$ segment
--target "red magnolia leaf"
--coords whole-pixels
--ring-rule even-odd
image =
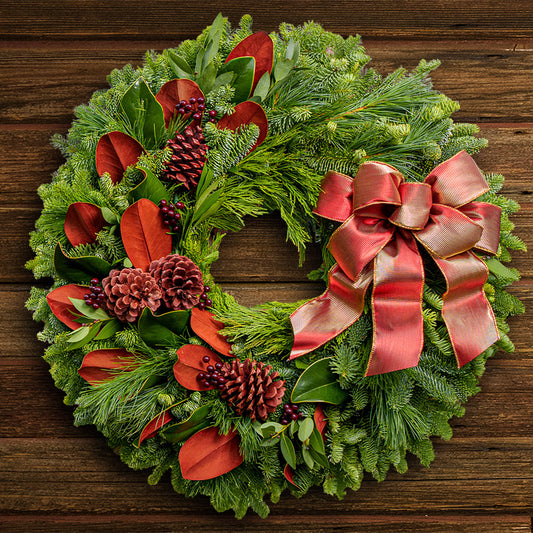
[[[205,390],[212,390],[214,386],[206,386],[198,380],[198,373],[203,372],[207,370],[207,366],[222,362],[216,353],[204,346],[188,344],[183,346],[177,350],[178,359],[173,368],[175,378],[182,386],[190,390],[204,391]],[[205,363],[202,359],[206,356],[209,357],[209,361]]]
[[[173,417],[170,412],[171,407],[167,409],[167,410],[153,418],[143,429],[139,438],[138,447],[146,439],[154,437],[159,429],[164,425],[173,420]]]
[[[230,115],[223,116],[217,124],[218,129],[229,129],[235,131],[240,127],[252,123],[256,124],[259,128],[259,136],[251,151],[253,150],[263,142],[267,135],[268,129],[268,123],[266,115],[262,107],[255,102],[251,101],[240,102],[234,109],[234,112]]]
[[[191,311],[191,327],[195,333],[197,335],[219,353],[228,357],[233,357],[234,355],[231,350],[231,344],[220,334],[218,332],[225,327],[223,323],[215,319],[213,314],[209,311],[193,308]]]
[[[205,96],[199,87],[194,81],[187,79],[173,79],[164,84],[156,95],[156,100],[160,103],[163,108],[165,121],[165,125],[168,127],[170,121],[176,114],[176,106],[182,99],[188,102],[191,97],[197,98]],[[189,115],[183,115],[186,117]]]
[[[48,294],[46,298],[53,314],[62,322],[70,328],[74,330],[79,328],[82,325],[74,320],[80,314],[75,308],[69,298],[80,299],[84,300],[84,295],[90,292],[88,288],[74,284],[70,284],[56,288]]]
[[[320,403],[315,407],[314,418],[315,425],[321,435],[324,441],[325,436],[325,432],[327,424],[327,419],[321,404]]]
[[[121,180],[126,169],[137,162],[139,157],[143,152],[143,147],[134,139],[128,135],[119,131],[115,131],[104,135],[99,139],[96,150],[96,165],[97,171],[100,176],[107,172],[109,173],[112,181],[115,184]]]
[[[163,222],[158,206],[150,200],[142,198],[129,207],[123,214],[120,225],[122,240],[127,254],[133,265],[146,271],[152,261],[170,254],[172,249],[172,238]]]
[[[117,375],[110,370],[130,367],[134,363],[136,359],[135,355],[123,349],[102,349],[90,352],[84,358],[78,372],[80,376],[92,385],[98,384],[103,381],[111,379]]]
[[[183,477],[189,480],[201,480],[212,479],[232,470],[244,462],[239,450],[240,437],[237,432],[232,430],[226,435],[219,435],[218,427],[210,427],[196,433],[185,442],[179,453],[179,460]]]
[[[273,44],[272,40],[266,32],[257,32],[244,39],[231,52],[226,60],[226,63],[235,58],[248,56],[255,58],[255,68],[252,92],[255,88],[260,78],[267,72],[271,73],[273,65]]]
[[[87,244],[96,241],[96,234],[107,224],[102,215],[101,208],[93,204],[82,202],[77,202],[69,205],[65,219],[64,228],[66,235],[72,245],[76,246],[80,244]]]
[[[301,490],[301,487],[296,484],[293,478],[293,471],[289,464],[288,463],[285,467],[284,471],[284,475],[287,480],[298,489]]]

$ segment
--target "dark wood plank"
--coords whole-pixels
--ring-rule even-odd
[[[71,123],[73,107],[87,102],[94,90],[107,88],[106,77],[113,68],[120,68],[128,63],[139,65],[147,48],[159,50],[176,45],[177,40],[171,41],[136,42],[132,43],[77,42],[67,44],[44,42],[36,46],[10,41],[0,45],[0,61],[5,67],[0,94],[0,123],[26,124],[45,123]],[[533,97],[529,89],[528,78],[533,66],[532,40],[515,47],[513,40],[490,40],[472,43],[439,41],[418,41],[408,40],[396,41],[367,39],[365,44],[373,60],[370,64],[385,74],[401,66],[412,68],[422,59],[440,58],[443,65],[432,74],[437,89],[460,101],[463,109],[456,114],[457,120],[476,122],[481,121],[533,121]],[[39,83],[27,83],[36,79]]]
[[[171,0],[158,0],[150,3],[150,10],[142,0],[129,1],[126,5],[118,0],[110,0],[97,6],[88,0],[72,0],[67,6],[60,0],[52,0],[46,3],[36,0],[21,2],[14,0],[4,0],[0,38],[9,39],[16,35],[22,39],[90,39],[98,36],[103,39],[151,39],[155,35],[165,38],[191,38],[212,21],[219,11],[236,24],[243,13],[253,14],[256,29],[273,30],[283,21],[297,23],[311,19],[318,21],[332,31],[344,34],[355,31],[381,37],[477,38],[499,36],[532,37],[532,11],[530,2],[524,0],[496,3],[490,0],[480,0],[476,2],[462,2],[455,0],[428,3],[423,0],[413,0],[408,4],[379,0],[342,0],[332,3],[317,1],[294,0],[288,6],[286,1],[274,0],[260,5],[251,0],[204,2],[200,10],[195,2],[181,2],[178,9]]]
[[[397,533],[470,533],[475,529],[476,533],[526,533],[531,531],[530,518],[526,515],[481,515],[477,516],[445,515],[409,515],[405,516],[344,514],[337,515],[279,516],[271,516],[265,521],[255,516],[248,516],[240,522],[226,515],[219,515],[215,517],[196,516],[188,514],[164,514],[158,513],[157,517],[122,514],[97,516],[93,515],[47,515],[36,517],[32,515],[17,515],[3,516],[3,530],[7,533],[26,533],[30,530],[34,533],[54,531],[67,531],[71,533],[88,533],[105,531],[109,533],[161,532],[170,533],[180,533],[185,531],[204,532],[232,532],[237,531],[259,533],[269,532],[273,529],[280,532],[323,533],[334,531],[357,533],[374,533],[378,531],[393,531]]]
[[[476,441],[456,439],[450,443],[438,443],[435,464],[428,470],[411,461],[411,469],[405,474],[390,473],[386,483],[378,483],[368,478],[357,493],[350,491],[344,501],[324,495],[315,489],[295,507],[295,500],[287,493],[273,509],[273,515],[299,514],[304,516],[318,508],[328,508],[328,513],[354,513],[363,509],[367,513],[381,513],[385,510],[418,513],[437,513],[444,507],[450,511],[469,512],[482,508],[486,511],[512,514],[532,512],[530,496],[533,474],[530,460],[533,449],[530,438],[507,438],[495,437]],[[23,508],[25,512],[70,513],[121,513],[125,511],[137,513],[173,513],[176,508],[185,506],[189,513],[212,515],[216,512],[207,508],[206,499],[200,497],[189,500],[171,493],[167,481],[152,488],[145,483],[147,472],[132,472],[125,467],[101,439],[1,439],[0,444],[1,463],[0,474],[4,495],[0,503],[0,512],[12,513]]]

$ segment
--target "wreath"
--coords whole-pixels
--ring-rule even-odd
[[[411,73],[401,68],[384,78],[372,69],[359,37],[342,38],[311,22],[299,27],[282,23],[279,33],[251,32],[251,16],[244,16],[236,30],[220,15],[200,36],[161,53],[148,52],[143,67],[115,70],[107,77],[111,88],[95,93],[88,105],[81,105],[68,135],[52,139],[67,159],[50,182],[39,187],[44,206],[30,241],[36,256],[27,264],[37,278],[54,278],[51,288],[33,287],[27,306],[45,326],[38,338],[50,344],[44,353],[56,385],[65,392],[65,404],[75,405],[75,425],[94,424],[125,463],[135,469],[154,469],[147,480],[153,485],[169,470],[174,490],[187,496],[208,495],[217,511],[232,509],[241,518],[250,507],[262,517],[267,516],[266,494],[276,503],[285,489],[300,497],[315,484],[341,499],[348,488],[358,490],[365,471],[382,481],[391,466],[401,473],[407,471],[406,452],[414,453],[425,466],[434,458],[430,437],[451,438],[450,417],[463,415],[466,399],[476,393],[486,360],[498,350],[513,351],[505,318],[523,311],[523,305],[504,289],[520,275],[503,264],[511,259],[509,250],[525,250],[508,218],[519,206],[497,193],[504,180],[500,174],[482,174],[470,156],[487,145],[475,125],[454,123],[450,117],[459,105],[433,89],[428,75],[439,63],[422,61]],[[246,218],[273,212],[279,213],[302,262],[309,243],[322,247],[323,264],[308,277],[326,282],[326,291],[317,298],[291,304],[272,302],[247,309],[221,290],[210,273],[223,237],[243,227]]]

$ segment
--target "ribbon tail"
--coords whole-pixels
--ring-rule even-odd
[[[339,334],[359,319],[363,311],[366,291],[372,280],[372,262],[363,269],[360,276],[353,281],[347,277],[338,265],[332,268],[329,275],[328,289],[320,296],[298,308],[290,317],[294,333],[294,342],[289,360],[292,360],[318,348]]]
[[[448,330],[459,368],[472,360],[500,339],[493,311],[483,291],[483,287],[488,277],[488,270],[484,262],[471,252],[466,252],[447,259],[431,256],[443,274],[447,284],[447,290],[443,297],[443,304],[442,315]]]
[[[422,309],[421,304],[424,281],[424,268],[415,240],[410,233],[398,231],[395,238],[387,244],[374,260],[374,285],[372,299],[372,308],[374,327],[374,336],[372,349],[365,376],[381,374],[417,366],[424,341]]]

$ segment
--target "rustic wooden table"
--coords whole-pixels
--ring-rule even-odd
[[[525,253],[517,254],[513,264],[522,270],[523,278],[511,291],[529,305],[526,315],[511,319],[515,354],[499,354],[489,361],[479,394],[468,404],[466,417],[454,421],[454,438],[449,442],[435,442],[436,458],[429,471],[412,460],[407,475],[391,474],[383,484],[367,479],[360,490],[339,501],[315,491],[299,501],[287,493],[265,521],[251,515],[238,523],[229,512],[218,516],[204,497],[188,500],[173,493],[167,478],[154,488],[146,484],[146,472],[133,472],[123,465],[92,427],[74,428],[70,408],[62,404],[62,393],[55,389],[42,358],[43,346],[34,337],[39,329],[23,306],[33,278],[23,265],[31,256],[27,237],[41,208],[36,189],[61,164],[61,156],[48,145],[51,134],[68,130],[74,106],[87,101],[94,90],[105,87],[106,73],[127,63],[139,64],[146,49],[160,50],[197,35],[221,10],[236,25],[242,13],[252,13],[256,29],[273,30],[283,21],[298,23],[311,19],[340,34],[360,33],[376,67],[386,73],[399,66],[414,67],[420,58],[441,58],[442,66],[434,75],[435,86],[463,104],[455,120],[478,123],[491,148],[475,157],[481,168],[506,174],[505,194],[521,203],[523,209],[514,218],[518,234],[533,248],[532,158],[533,124],[533,6],[530,0],[460,2],[455,0],[397,2],[392,0],[280,1],[263,2],[222,0],[215,2],[119,0],[0,0],[0,134],[1,144],[0,246],[3,266],[0,270],[0,337],[3,343],[0,358],[0,531],[350,531],[469,532],[530,531],[533,506],[533,414],[532,307],[533,265]],[[255,221],[239,234],[227,237],[216,271],[216,278],[245,305],[273,299],[290,301],[320,293],[320,287],[306,282],[305,271],[297,267],[296,252],[285,243],[282,224],[273,216]]]

